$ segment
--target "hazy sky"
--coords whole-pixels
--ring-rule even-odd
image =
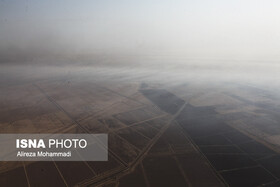
[[[76,54],[102,52],[112,52],[154,54],[178,54],[193,57],[230,57],[243,56],[251,58],[266,57],[279,58],[280,44],[280,0],[274,0],[188,0],[79,0],[25,0],[0,0],[0,55],[20,53],[35,54],[62,54],[67,53]]]

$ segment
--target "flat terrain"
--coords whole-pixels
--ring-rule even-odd
[[[8,68],[1,69],[0,92],[0,133],[108,133],[109,139],[109,161],[105,162],[0,162],[0,186],[8,186],[12,187],[25,186],[33,187],[44,186],[117,186],[121,187],[164,186],[216,187],[229,186],[235,187],[278,186],[280,177],[280,102],[278,94],[261,86],[238,81],[202,79],[197,75],[170,74],[167,69],[158,69],[154,71],[129,67],[80,67],[76,68],[48,67],[33,68],[29,67],[18,67]]]

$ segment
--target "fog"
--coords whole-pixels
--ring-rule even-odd
[[[4,0],[0,2],[0,57],[2,83],[4,76],[30,76],[36,74],[41,77],[47,69],[36,69],[33,65],[61,67],[54,71],[57,73],[75,71],[77,66],[85,71],[89,71],[91,67],[112,69],[112,71],[126,73],[138,71],[139,74],[152,71],[168,73],[170,77],[179,77],[183,80],[196,77],[208,80],[212,79],[219,80],[233,80],[239,82],[261,83],[264,87],[270,83],[275,90],[279,79],[280,57],[279,53],[280,45],[280,2],[276,0],[241,0],[229,1],[215,0],[211,1],[201,0],[194,1],[176,0],[157,0],[147,1],[124,0],[116,1],[111,0],[77,1],[72,0],[46,1],[25,0],[27,1]],[[120,68],[127,68],[121,72]]]
[[[80,2],[63,0],[42,2],[33,0],[23,1],[0,1],[0,16],[1,22],[0,33],[1,63],[10,60],[20,62],[41,58],[56,58],[64,56],[74,58],[78,55],[86,56],[103,55],[177,55],[192,58],[244,59],[263,60],[279,60],[280,36],[280,23],[279,1],[249,0],[226,1],[218,0],[211,1],[201,0],[196,1],[170,0],[136,1],[122,0],[118,1],[106,0],[84,1]]]

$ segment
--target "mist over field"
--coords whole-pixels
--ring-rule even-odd
[[[21,186],[114,186],[118,187],[135,186],[196,186],[235,187],[280,186],[280,23],[280,0],[91,0],[0,0],[0,176],[0,186],[16,187]],[[7,143],[15,138],[37,141],[28,135],[59,134],[67,135],[72,134],[86,134],[90,136],[97,134],[108,135],[106,143],[94,137],[89,138],[103,144],[89,143],[85,149],[67,149],[71,154],[80,158],[81,162],[72,162],[64,156],[56,157],[68,162],[56,161],[55,157],[44,157],[54,162],[41,162],[27,152],[32,149],[13,150],[7,148]],[[87,150],[91,148],[108,151],[101,162],[88,159]],[[6,134],[13,134],[13,138],[7,140]],[[98,156],[103,155],[98,152],[92,151]]]
[[[279,82],[280,58],[279,52],[280,46],[280,14],[278,10],[280,5],[279,1],[275,0],[268,1],[260,0],[230,1],[232,2],[218,0],[210,1],[201,0],[197,1],[170,0],[136,1],[121,0],[116,2],[111,0],[98,1],[54,1],[40,2],[32,0],[26,1],[13,1],[0,1],[0,53],[1,77],[6,76],[16,77],[20,75],[33,75],[42,76],[53,70],[57,73],[75,71],[78,67],[84,70],[93,71],[99,68],[106,68],[121,74],[136,71],[141,74],[147,72],[163,74],[168,73],[170,77],[179,77],[183,80],[191,78],[220,81],[232,80],[236,82],[252,82],[266,86],[270,85],[275,90]],[[126,71],[120,71],[123,67]]]

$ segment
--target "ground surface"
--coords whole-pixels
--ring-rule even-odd
[[[261,88],[247,84],[242,84],[235,82],[209,82],[164,74],[162,69],[154,72],[148,71],[139,71],[134,68],[75,68],[68,70],[61,70],[44,68],[23,74],[19,69],[13,70],[13,74],[3,72],[0,83],[0,133],[109,133],[109,162],[0,162],[0,186],[28,186],[32,187],[45,186],[121,186],[133,187],[152,186],[187,186],[208,187],[231,186],[235,187],[265,186],[270,187],[279,185],[280,173],[280,107],[278,97],[273,93]]]

